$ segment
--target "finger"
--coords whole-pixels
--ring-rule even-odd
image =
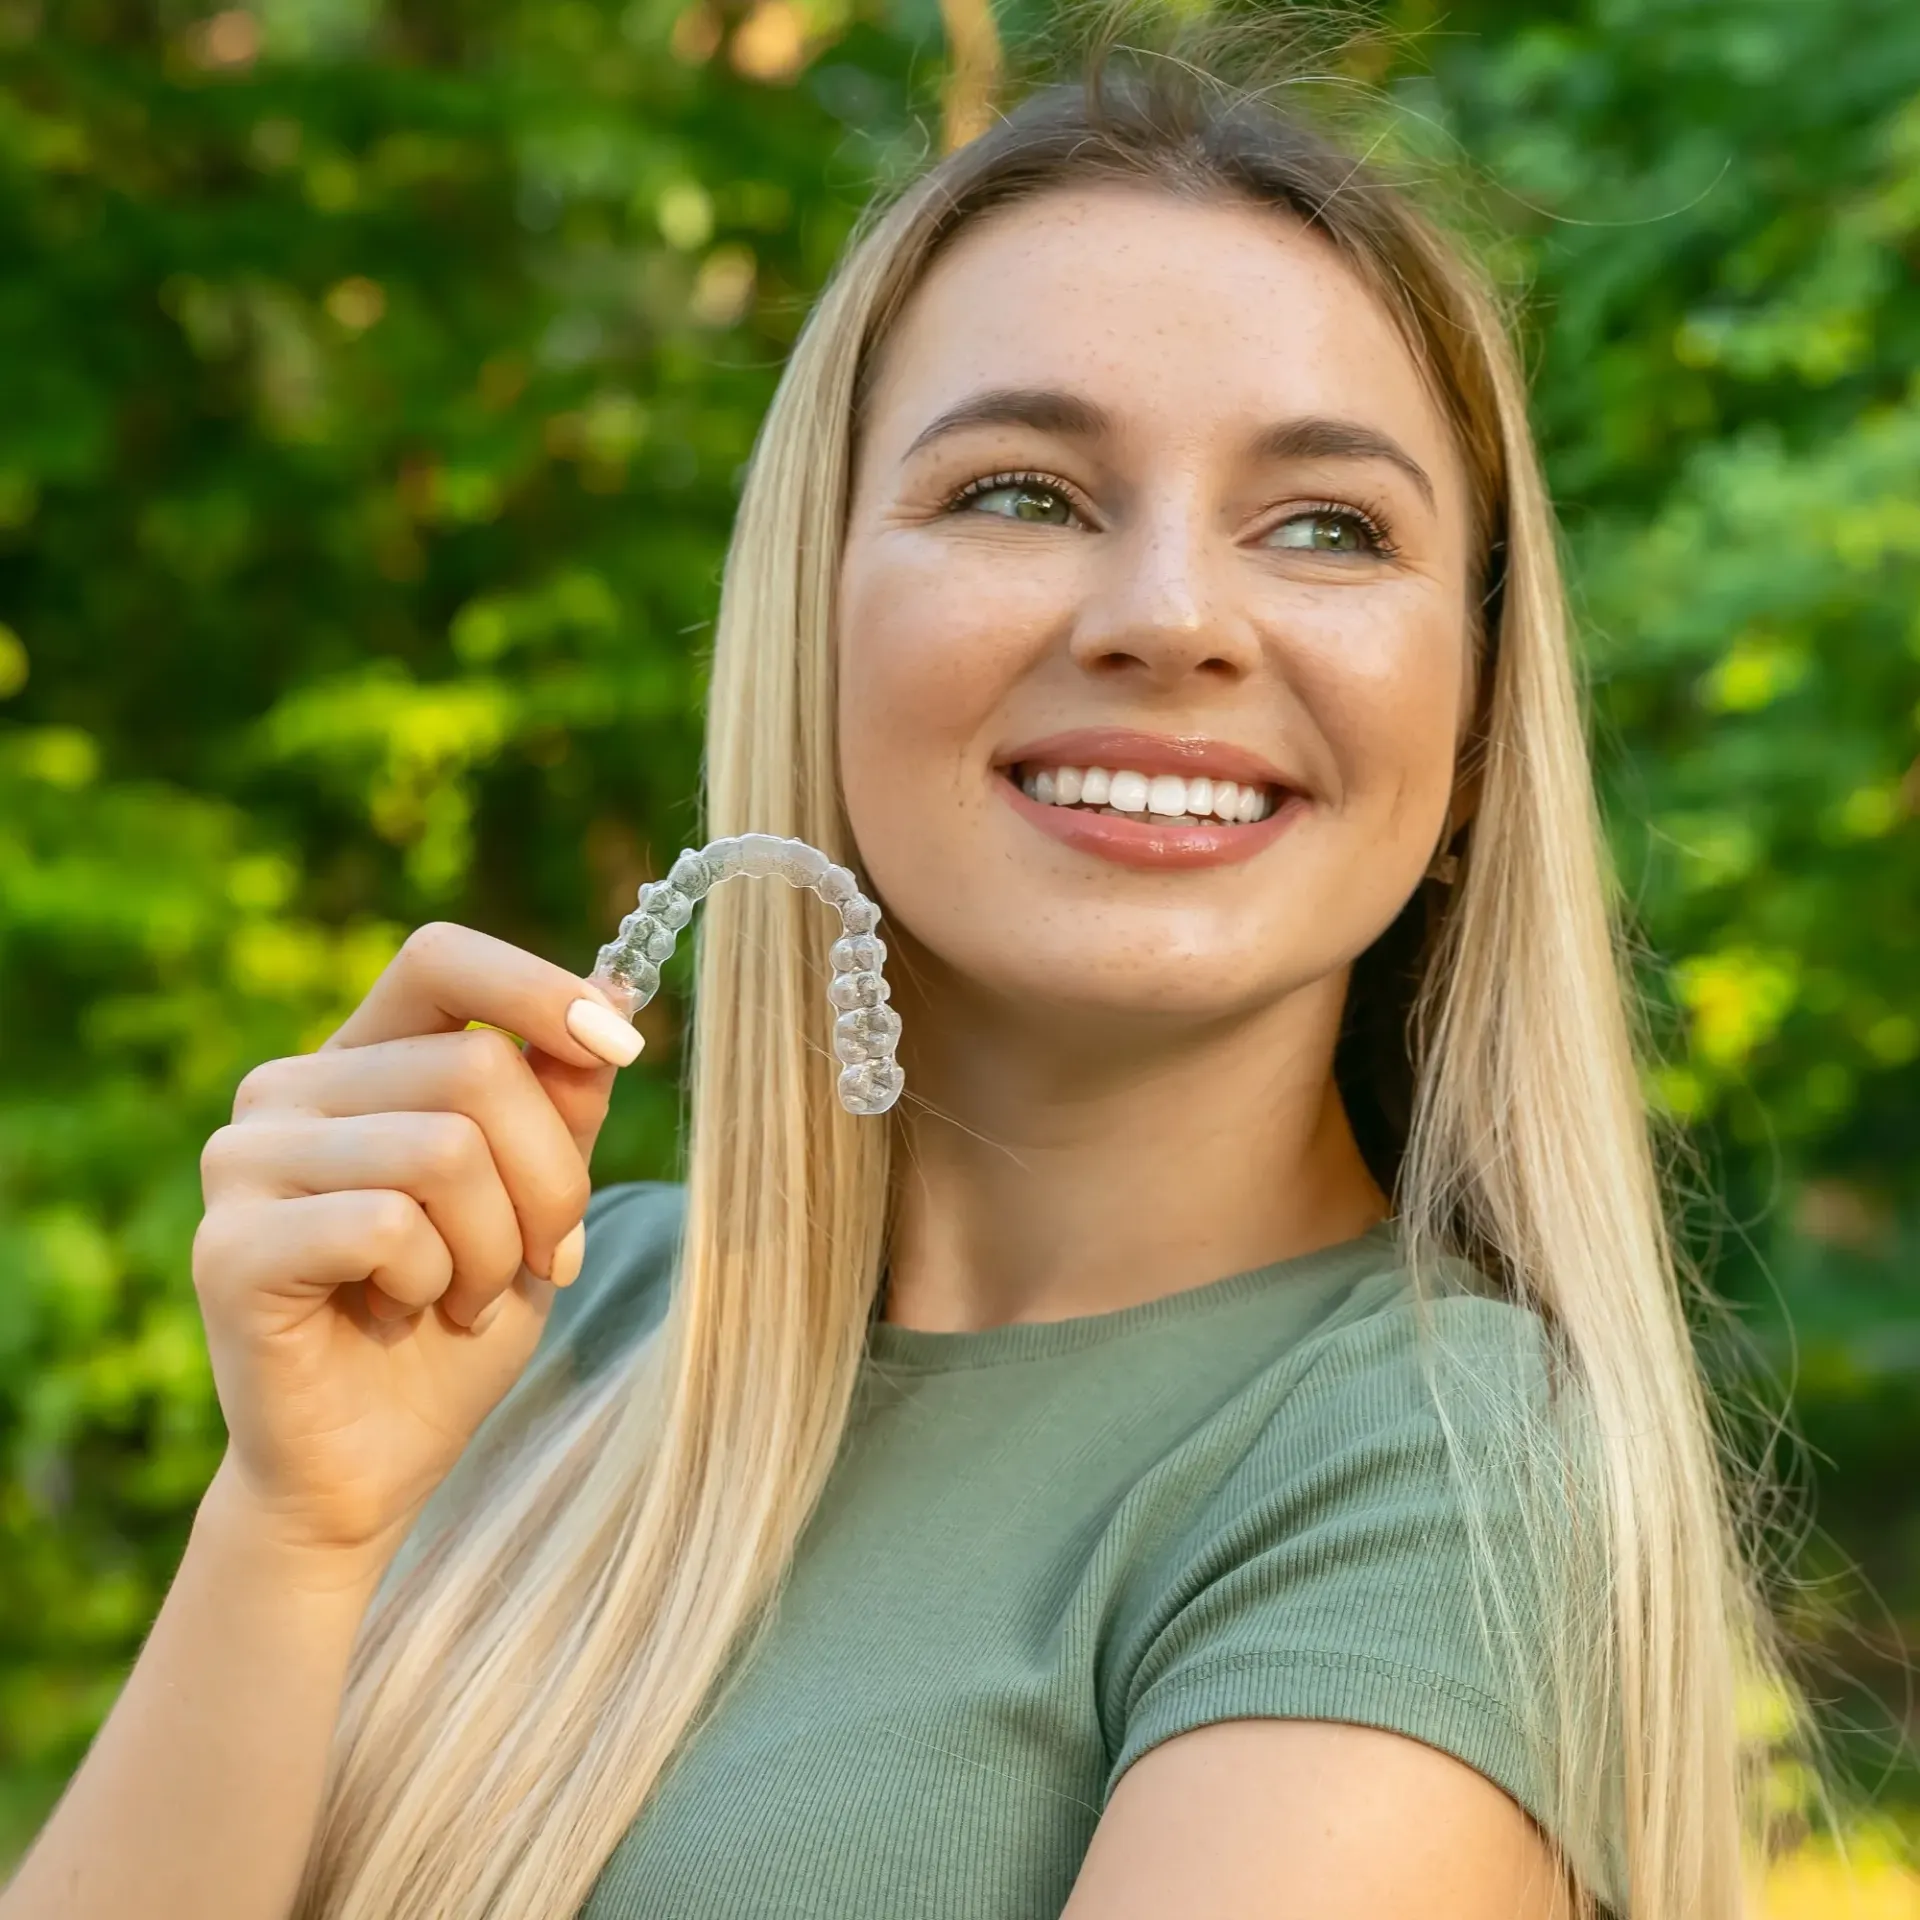
[[[569,1136],[574,1149],[583,1166],[590,1167],[593,1149],[606,1118],[616,1074],[612,1068],[578,1068],[530,1045],[522,1058]]]
[[[223,1128],[212,1137],[202,1158],[202,1175],[210,1206],[225,1198],[290,1198],[357,1189],[391,1188],[411,1196],[423,1209],[452,1256],[453,1272],[440,1305],[461,1327],[512,1281],[524,1261],[518,1222],[480,1128],[463,1114],[438,1113],[387,1113],[334,1118],[277,1115]]]
[[[452,1277],[454,1259],[419,1202],[396,1189],[326,1192],[289,1199],[234,1200],[210,1208],[194,1241],[194,1277],[200,1294],[230,1303],[244,1295],[265,1291],[321,1294],[364,1280],[405,1311],[418,1311],[443,1295]]]
[[[535,1335],[544,1323],[556,1292],[555,1286],[524,1267],[512,1285],[477,1314],[467,1330],[472,1334],[485,1335],[497,1328],[511,1338],[522,1339],[529,1328]]]
[[[640,1037],[601,991],[563,969],[489,935],[451,923],[435,921],[414,931],[347,1021],[324,1044],[326,1049],[358,1047],[407,1036],[461,1030],[476,1020],[504,1030],[575,1066],[628,1065],[640,1050]]]
[[[549,1275],[555,1246],[581,1220],[591,1191],[586,1164],[592,1137],[583,1147],[524,1051],[506,1034],[489,1027],[425,1035],[265,1062],[247,1075],[235,1096],[235,1118],[244,1124],[294,1113],[336,1118],[377,1113],[449,1112],[462,1114],[479,1126],[519,1223],[522,1257],[534,1274]],[[614,1069],[554,1064],[582,1087],[611,1087]]]

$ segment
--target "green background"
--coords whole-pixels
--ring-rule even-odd
[[[704,656],[737,478],[784,352],[870,187],[938,145],[945,44],[935,0],[267,0],[223,12],[153,0],[0,0],[0,1862],[36,1820],[91,1735],[156,1605],[221,1442],[188,1271],[200,1149],[250,1063],[318,1043],[419,920],[451,916],[582,967],[650,869],[691,838]],[[1566,528],[1615,847],[1642,939],[1661,1052],[1649,1094],[1688,1125],[1691,1234],[1744,1335],[1708,1349],[1731,1403],[1790,1401],[1805,1441],[1780,1463],[1813,1510],[1776,1547],[1845,1778],[1890,1822],[1917,1825],[1901,1645],[1920,1644],[1920,282],[1920,9],[1909,0],[1467,0],[1354,62],[1392,91],[1400,149],[1447,188],[1526,307],[1537,416]],[[672,1168],[675,969],[595,1165],[601,1181]]]

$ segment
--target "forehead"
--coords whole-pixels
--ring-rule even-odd
[[[904,308],[881,357],[870,411],[880,439],[914,433],[924,416],[975,389],[1054,386],[1086,394],[1142,438],[1205,438],[1296,415],[1328,414],[1379,427],[1402,440],[1438,480],[1457,481],[1446,423],[1394,321],[1328,242],[1285,214],[1232,202],[1191,200],[1150,186],[1115,184],[1056,190],[981,218],[940,257]]]

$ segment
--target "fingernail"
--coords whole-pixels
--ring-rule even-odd
[[[572,1002],[568,1009],[565,1022],[569,1031],[579,1043],[613,1066],[624,1067],[637,1058],[644,1045],[643,1038],[633,1026],[610,1008],[593,999],[583,997]]]
[[[498,1317],[505,1305],[507,1295],[503,1293],[490,1301],[474,1316],[467,1329],[472,1335],[484,1332]]]
[[[549,1278],[554,1286],[563,1288],[572,1284],[581,1270],[585,1241],[584,1223],[578,1223],[557,1243],[551,1262]]]

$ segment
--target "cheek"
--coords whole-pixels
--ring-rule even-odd
[[[1067,589],[1054,568],[1008,567],[1004,559],[911,529],[852,540],[842,569],[838,614],[839,719],[842,772],[857,838],[883,826],[863,799],[904,806],[913,795],[950,789],[977,757],[1013,689],[1043,648]],[[892,815],[901,830],[914,831],[928,822],[901,821]]]
[[[1466,638],[1457,610],[1431,587],[1411,584],[1398,604],[1330,608],[1326,618],[1300,630],[1293,663],[1299,691],[1332,764],[1339,812],[1381,834],[1423,833],[1437,823],[1451,785],[1468,685]]]

